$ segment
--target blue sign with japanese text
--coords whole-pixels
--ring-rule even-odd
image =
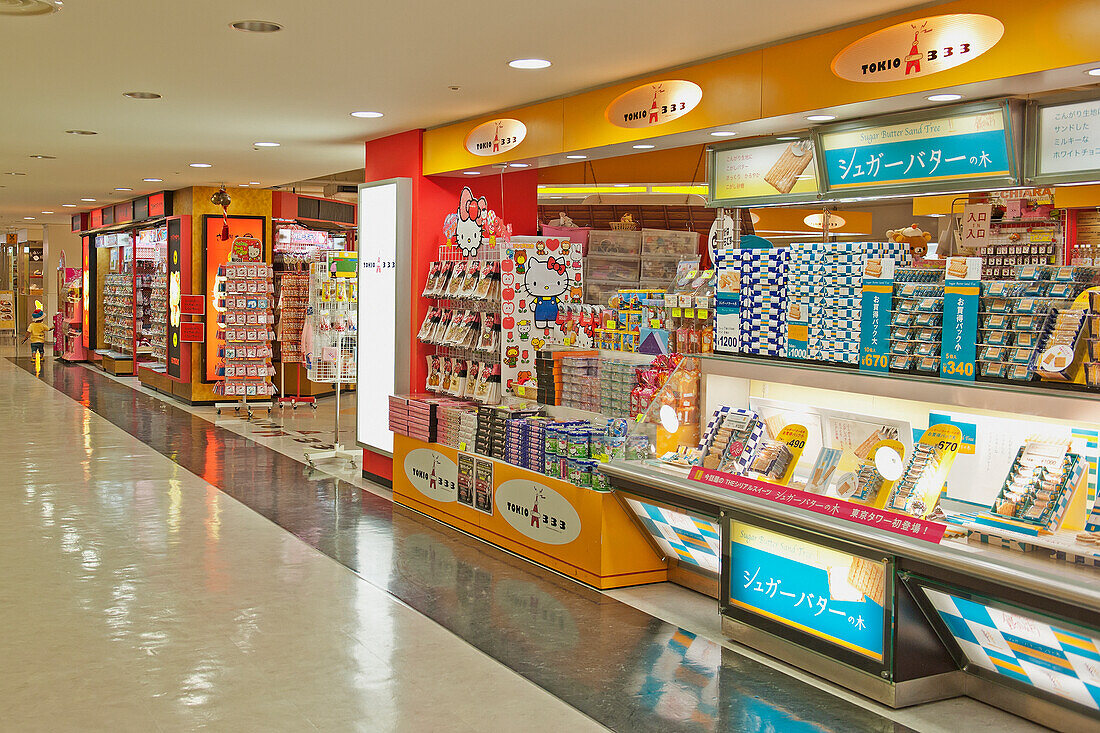
[[[859,367],[861,371],[884,373],[888,371],[890,346],[889,342],[893,284],[893,258],[870,260],[865,263],[862,290],[860,344],[860,358]]]
[[[884,659],[886,564],[835,550],[740,522],[731,522],[729,600],[731,605],[752,612],[880,662]]]
[[[1007,133],[1002,110],[998,109],[951,117],[822,134],[822,143],[827,183],[829,190],[920,183],[958,179],[1012,176]]]
[[[940,378],[956,381],[974,381],[976,368],[976,349],[980,284],[981,258],[948,258],[943,305],[943,323],[941,339]]]

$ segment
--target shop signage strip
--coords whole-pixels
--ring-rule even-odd
[[[1006,102],[993,107],[966,105],[934,116],[906,114],[842,124],[823,129],[818,134],[818,146],[825,189],[833,197],[877,195],[983,188],[994,183],[1016,185],[1015,147]]]
[[[709,485],[763,498],[778,503],[842,519],[866,526],[874,527],[897,534],[936,543],[940,542],[946,529],[946,525],[913,517],[906,514],[854,504],[843,500],[819,495],[758,480],[694,466],[689,473],[689,478]]]
[[[818,202],[821,189],[818,172],[818,163],[813,140],[808,137],[793,141],[774,141],[763,144],[732,143],[713,147],[708,153],[708,193],[711,206],[736,206]]]
[[[1100,179],[1100,98],[1081,100],[1077,99],[1057,104],[1030,104],[1027,119],[1027,183],[1039,185],[1090,182]]]

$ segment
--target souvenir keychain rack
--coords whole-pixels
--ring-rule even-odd
[[[308,269],[304,270],[295,269],[278,273],[279,283],[278,305],[279,319],[277,330],[277,336],[280,347],[280,360],[284,367],[280,371],[280,379],[278,404],[280,408],[289,403],[294,410],[299,403],[308,404],[316,410],[316,397],[301,395],[301,369],[297,373],[296,395],[287,394],[285,387],[286,364],[302,362],[302,330],[305,323],[310,273]],[[311,259],[304,257],[295,261],[309,263]]]
[[[312,381],[335,385],[335,411],[333,444],[330,449],[304,451],[304,456],[311,469],[317,462],[332,459],[346,459],[352,466],[359,452],[346,449],[340,443],[341,384],[355,384],[357,377],[357,279],[352,276],[336,276],[334,270],[338,262],[343,265],[341,272],[357,273],[357,258],[344,256],[338,259],[328,257],[323,261],[310,264],[308,317],[312,328],[313,348],[313,367]]]
[[[222,342],[221,351],[222,360],[218,371],[223,380],[216,388],[220,394],[239,397],[238,401],[215,403],[216,414],[231,407],[238,412],[243,406],[250,419],[254,408],[266,408],[269,415],[272,407],[271,399],[249,402],[249,397],[269,398],[275,391],[270,382],[272,349],[272,267],[264,262],[231,262],[219,268],[221,279],[219,297],[223,311],[219,317],[219,338]]]

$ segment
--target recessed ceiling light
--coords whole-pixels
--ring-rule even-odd
[[[135,92],[127,92],[122,95],[125,97],[138,100],[149,100],[160,99],[163,95],[153,92],[133,91]]]
[[[776,138],[777,141],[796,141],[800,139],[795,136],[781,136]]]
[[[463,171],[464,175],[480,175],[481,173],[480,171],[472,170]]]
[[[27,16],[43,15],[56,12],[62,8],[63,0],[8,0],[0,4],[0,15]]]
[[[35,220],[35,217],[30,216],[26,216],[22,219],[29,221]]]
[[[96,200],[95,198],[91,198],[85,197],[86,198],[81,198],[81,201],[86,202],[95,202]]]
[[[573,160],[582,160],[587,159],[586,155],[575,154],[573,155],[566,155],[565,158]]]
[[[636,144],[631,147],[638,150],[652,149],[657,146],[650,144]]]
[[[191,163],[188,167],[197,168],[209,168],[213,166],[208,163]]]
[[[119,187],[114,189],[115,191],[122,192],[129,192],[134,190],[131,188],[123,187]]]
[[[934,94],[925,98],[929,101],[938,102],[955,101],[961,99],[963,95],[951,93],[944,93],[942,94]]]
[[[43,214],[48,215],[56,213],[54,211],[44,210],[39,213]]]
[[[241,183],[243,184],[239,184],[239,187],[247,187],[251,184],[245,183]]]
[[[1100,67],[1096,68],[1095,68],[1087,70],[1086,73],[1087,74],[1091,76],[1100,76]]]
[[[350,113],[352,117],[361,118],[379,118],[383,117],[383,113],[375,111],[357,111]]]
[[[830,121],[836,119],[835,115],[821,114],[814,114],[806,117],[807,120],[815,122],[819,122]]]
[[[30,158],[35,159],[40,159],[40,160],[44,159],[49,160],[56,159],[55,156],[42,154],[34,154],[29,156]]]
[[[516,168],[525,168],[529,167],[529,164],[523,163],[511,163],[510,162],[509,167]]]
[[[260,185],[260,182],[256,181],[251,181],[250,180],[249,185]]]
[[[63,204],[62,207],[69,208],[76,208],[76,205],[72,204]]]
[[[231,23],[231,27],[241,31],[257,33],[272,33],[282,30],[282,25],[273,22],[254,20],[245,20]]]
[[[14,176],[24,176],[28,175],[24,172],[12,171],[14,172],[8,172],[7,175]]]
[[[628,187],[629,185],[630,184],[622,183],[617,183],[612,185],[615,187]]]
[[[83,136],[87,136],[99,134],[95,131],[76,129],[71,129],[64,131],[68,134],[78,135]]]
[[[711,136],[718,137],[728,137],[735,136],[737,133],[733,131],[715,131],[710,133]]]
[[[151,178],[142,178],[143,182],[161,182],[164,180],[160,178],[149,177]]]
[[[275,142],[255,142],[252,144],[256,147],[279,147],[281,143]]]
[[[547,68],[551,66],[551,62],[545,59],[533,58],[527,58],[523,59],[516,59],[509,62],[508,65],[513,68],[526,70],[541,69]]]

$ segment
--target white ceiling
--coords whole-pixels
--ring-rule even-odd
[[[355,0],[67,0],[61,13],[35,17],[0,17],[0,224],[68,221],[67,202],[87,208],[160,188],[255,181],[270,186],[363,166],[363,140],[418,127],[428,127],[930,3],[907,0],[784,0],[780,3],[739,0],[626,0],[490,3],[425,0],[416,3]],[[282,32],[267,35],[239,32],[228,25],[247,18],[282,23]],[[548,70],[522,71],[508,68],[507,61],[521,57],[545,57],[554,63]],[[162,93],[161,100],[137,101],[121,96],[130,90]],[[359,109],[385,112],[383,119],[355,119],[348,114]],[[254,141],[279,141],[283,147],[253,150]],[[99,135],[83,137],[64,133],[73,128],[96,130]],[[212,163],[210,169],[189,169],[191,161]],[[142,184],[143,177],[163,177],[164,184]],[[57,160],[33,160],[32,154],[54,155]],[[81,204],[80,197],[95,197],[98,204]],[[115,193],[114,187],[131,187],[135,193]]]

